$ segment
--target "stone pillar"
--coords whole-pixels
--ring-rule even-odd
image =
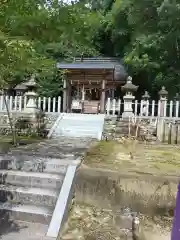
[[[66,112],[67,110],[67,81],[68,80],[64,79],[63,84],[63,112]]]
[[[124,101],[124,112],[122,114],[122,118],[126,118],[133,117],[134,115],[132,107],[132,101],[136,98],[133,96],[133,92],[137,91],[138,87],[133,84],[132,83],[132,77],[129,76],[127,79],[127,83],[123,86],[121,87],[122,91],[126,92],[125,93],[125,96],[123,97]]]
[[[103,113],[105,112],[105,91],[106,83],[104,79],[102,82],[102,87],[100,88],[102,88],[101,92],[100,107],[100,112]]]
[[[160,97],[160,117],[167,117],[165,116],[165,112],[167,105],[166,107],[168,93],[163,85],[161,89],[158,93]]]

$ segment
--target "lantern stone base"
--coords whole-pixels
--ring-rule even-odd
[[[124,119],[128,119],[132,117],[134,117],[134,113],[131,111],[127,111],[122,113],[122,118]]]
[[[133,95],[127,94],[123,97],[124,101],[124,112],[122,114],[122,118],[127,118],[134,117],[133,109],[132,108],[132,101],[133,101],[135,97]]]

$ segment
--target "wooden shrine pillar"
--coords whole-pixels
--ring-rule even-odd
[[[106,84],[106,80],[103,79],[102,82],[101,92],[100,107],[100,113],[105,113],[105,92]]]
[[[72,97],[71,96],[72,87],[70,81],[68,80],[66,80],[67,88],[67,112],[71,112]]]
[[[68,80],[64,79],[63,84],[63,112],[67,112],[67,81]]]
[[[82,99],[80,100],[84,101],[85,99],[85,92],[84,83],[82,86]]]

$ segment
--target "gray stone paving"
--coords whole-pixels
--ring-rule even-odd
[[[36,156],[41,157],[39,156],[45,157],[49,157],[63,159],[66,157],[68,158],[67,160],[72,158],[72,156],[76,158],[82,155],[90,146],[95,140],[94,139],[84,138],[75,138],[61,137],[61,138],[46,140],[37,144],[37,143],[25,146],[18,147],[17,149],[14,149],[10,152],[14,155],[23,155],[23,154],[32,156]]]
[[[57,166],[72,163],[76,158],[83,156],[86,151],[95,140],[86,138],[74,138],[60,137],[62,138],[46,140],[42,142],[29,145],[25,146],[21,146],[17,148],[12,150],[8,154],[4,160],[4,155],[0,155],[1,170],[3,173],[6,169],[8,171],[12,169],[7,179],[11,183],[15,175],[11,176],[13,170],[17,170],[15,178],[17,182],[21,180],[28,185],[27,181],[23,180],[23,174],[20,179],[16,177],[22,171],[27,172],[27,179],[31,179],[31,186],[39,187],[38,186],[42,180],[42,175],[44,174],[51,178],[51,172],[54,174],[59,173],[59,168],[55,167]],[[19,221],[0,221],[0,239],[5,240],[12,240],[16,239],[21,240],[50,240],[45,236],[47,231],[48,226],[38,223],[30,223]],[[39,164],[39,162],[45,162],[45,167],[46,171],[40,171],[40,169],[36,167],[33,170],[31,165],[35,166],[34,162]],[[56,190],[56,183],[52,181],[51,183]],[[23,193],[22,197],[25,196],[24,201],[28,197]],[[43,201],[38,199],[34,198],[34,201]],[[16,197],[20,198],[21,194]],[[20,187],[18,191],[22,191]],[[46,189],[42,189],[43,193]],[[47,184],[45,180],[45,187]],[[8,162],[8,164],[2,164]],[[59,179],[55,179],[56,181]]]

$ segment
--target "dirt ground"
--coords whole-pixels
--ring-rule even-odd
[[[124,140],[120,142],[110,141],[102,141],[93,146],[87,153],[77,175],[76,186],[76,197],[75,205],[72,211],[67,225],[63,234],[62,239],[75,239],[92,240],[99,239],[105,240],[112,239],[121,240],[126,238],[120,238],[119,231],[119,224],[116,217],[121,208],[125,206],[130,207],[133,211],[137,212],[140,218],[140,227],[141,237],[137,240],[165,240],[170,239],[170,232],[172,224],[172,220],[175,203],[175,197],[177,189],[177,183],[179,179],[180,155],[180,146],[139,143],[131,140]]]
[[[63,240],[81,240],[79,239],[88,240],[98,240],[96,239],[105,240],[125,240],[128,238],[122,237],[122,231],[120,228],[120,222],[118,217],[118,213],[113,211],[109,209],[98,208],[90,205],[80,204],[76,203],[76,204],[72,212],[70,213],[69,220],[65,228],[61,238]],[[146,216],[140,215],[140,221],[144,224],[141,224],[140,235],[138,240],[170,240],[170,228],[167,223],[166,229],[163,226],[164,222],[160,219],[156,219],[156,222],[152,221],[152,220],[145,217]]]

